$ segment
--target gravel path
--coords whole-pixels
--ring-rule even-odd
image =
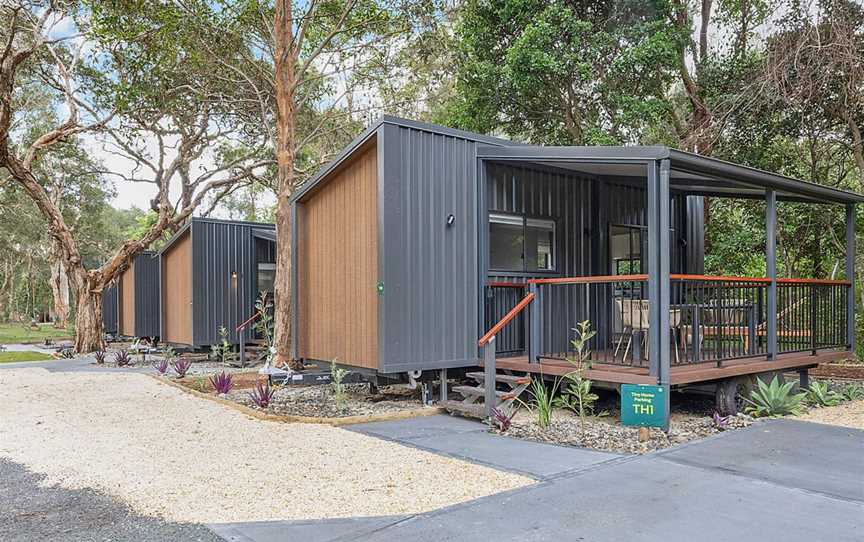
[[[54,486],[46,487],[43,482],[44,477],[30,472],[18,464],[0,458],[0,498],[3,504],[0,508],[0,540],[7,542],[31,542],[35,540],[46,542],[124,541],[151,542],[173,541],[180,542],[218,542],[222,540],[204,526],[169,522],[136,514],[127,506],[105,495],[92,490],[70,490]]]
[[[832,407],[814,408],[805,414],[797,418],[801,420],[860,429],[864,430],[864,400],[848,402]]]
[[[47,481],[71,489],[91,487],[127,502],[136,512],[176,521],[200,523],[395,515],[426,511],[532,483],[528,478],[429,453],[330,426],[263,422],[215,403],[192,396],[139,373],[51,373],[43,369],[0,370],[0,455],[47,476]]]

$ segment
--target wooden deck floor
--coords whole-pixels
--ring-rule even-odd
[[[846,358],[851,354],[844,350],[819,351],[815,357],[808,352],[779,355],[776,360],[766,360],[764,356],[725,361],[721,367],[717,367],[715,362],[709,362],[675,367],[671,367],[671,385],[681,385],[715,381],[730,377],[780,370],[795,370],[815,367],[819,364]],[[607,364],[595,364],[585,375],[593,381],[614,384],[656,384],[656,379],[649,376],[647,368]],[[573,371],[568,361],[544,359],[539,363],[529,363],[527,356],[497,358],[496,365],[498,369],[535,373],[553,376],[561,376]]]

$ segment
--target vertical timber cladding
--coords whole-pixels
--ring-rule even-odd
[[[228,331],[228,341],[235,344],[240,341],[236,327],[252,315],[256,293],[253,286],[256,277],[254,228],[273,228],[272,225],[243,222],[231,222],[199,218],[192,221],[192,283],[194,302],[192,307],[193,343],[196,347],[212,345],[220,341],[219,329],[223,327]],[[249,325],[244,332],[247,341],[251,339],[254,330]]]
[[[298,296],[300,315],[300,356],[307,359],[330,361],[358,367],[377,369],[379,357],[378,342],[378,165],[377,148],[374,142],[357,149],[346,163],[330,174],[330,178],[318,189],[298,203]]]
[[[192,345],[192,245],[190,233],[187,229],[161,256],[162,296],[162,341],[171,343],[187,345]]]
[[[119,280],[119,301],[120,305],[119,320],[119,334],[125,336],[136,336],[135,329],[135,276],[134,267],[135,265],[134,260],[122,273]]]
[[[478,180],[476,151],[477,141],[467,135],[451,131],[443,132],[385,123],[379,128],[378,145],[382,148],[379,186],[381,206],[381,328],[381,371],[387,373],[473,365],[477,364],[479,331]],[[450,214],[453,218],[452,226],[447,224]]]

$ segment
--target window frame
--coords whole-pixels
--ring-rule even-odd
[[[554,217],[508,211],[489,210],[487,214],[487,255],[489,263],[488,272],[503,275],[514,275],[518,276],[543,274],[548,275],[555,275],[559,273],[559,242],[558,238],[559,226],[559,220]],[[521,270],[505,269],[492,267],[491,260],[491,227],[495,216],[517,218],[521,219],[522,229],[522,265]],[[529,219],[551,223],[553,236],[551,250],[552,269],[527,270],[526,246],[527,238],[527,226]]]

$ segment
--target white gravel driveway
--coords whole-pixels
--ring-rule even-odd
[[[306,519],[407,514],[422,512],[533,483],[528,478],[441,456],[330,426],[265,422],[162,384],[143,374],[56,373],[36,368],[0,370],[0,455],[47,476],[47,481],[69,488],[91,487],[123,500],[138,512],[177,521],[213,523],[286,519]]]

